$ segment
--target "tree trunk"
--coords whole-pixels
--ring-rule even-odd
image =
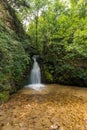
[[[36,20],[36,46],[38,49],[38,13],[37,11]]]

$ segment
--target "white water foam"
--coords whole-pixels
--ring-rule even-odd
[[[44,87],[46,86],[43,84],[30,84],[25,86],[27,88],[31,88],[35,90],[40,90]]]

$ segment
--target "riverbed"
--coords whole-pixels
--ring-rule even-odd
[[[38,90],[35,90],[31,88],[24,88],[19,91],[16,94],[12,95],[10,100],[0,106],[0,130],[87,130],[87,88],[83,87],[83,88],[75,86],[68,86],[52,84],[53,85],[45,85],[42,89]]]

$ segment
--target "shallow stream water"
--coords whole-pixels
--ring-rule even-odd
[[[47,85],[38,91],[35,90],[30,88],[25,88],[21,89],[18,93],[14,94],[8,102],[0,106],[0,130],[52,130],[50,129],[54,130],[53,127],[56,130],[87,130],[87,88],[84,87],[84,88],[72,86],[66,86],[53,84],[51,85]]]

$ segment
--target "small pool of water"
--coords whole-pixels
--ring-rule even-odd
[[[37,84],[32,84],[25,86],[21,91],[20,89],[21,92],[25,94],[26,92],[26,94],[30,93],[28,94],[37,93],[44,95],[42,94],[46,94],[51,93],[49,94],[56,93],[54,94],[61,93],[65,93],[71,95],[78,96],[76,97],[81,97],[87,99],[87,88],[85,87],[70,86],[64,85],[50,84],[51,85]]]
[[[50,130],[53,128],[57,127],[58,129],[59,130],[58,125],[59,123],[60,125],[60,129],[65,130],[87,130],[87,88],[84,87],[84,88],[73,86],[68,86],[52,84],[50,85],[44,85],[46,86],[39,88],[41,89],[35,89],[31,87],[25,87],[18,92],[16,94],[12,95],[11,99],[6,103],[2,104],[0,107],[0,130]],[[34,87],[38,88],[37,86]]]

